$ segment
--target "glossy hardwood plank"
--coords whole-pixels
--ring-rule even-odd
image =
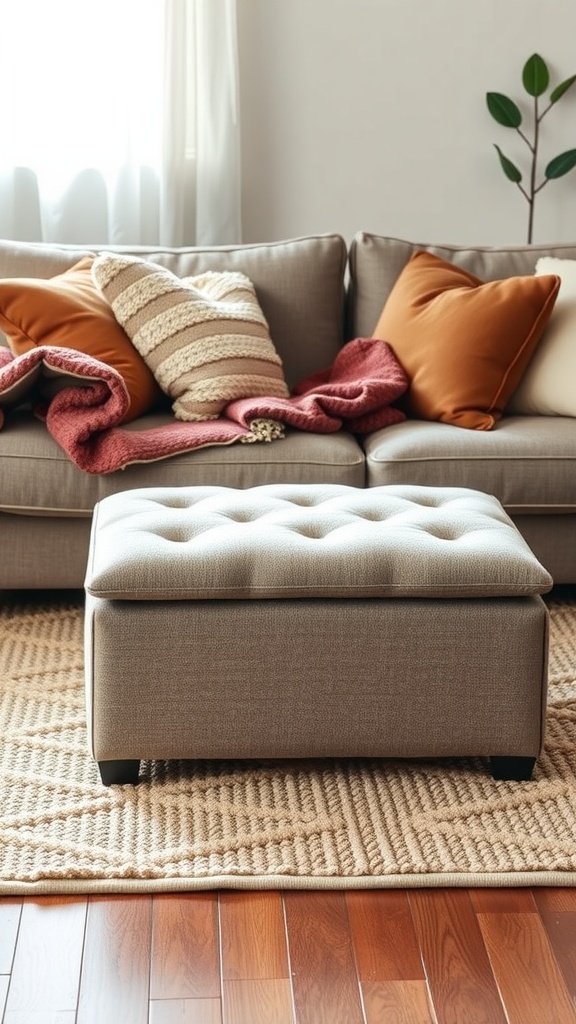
[[[150,1002],[149,1024],[222,1024],[221,1003],[219,999],[186,999],[154,1000]]]
[[[425,981],[386,981],[382,982],[365,982],[362,986],[363,999],[366,1018],[366,1024],[436,1024],[429,1002],[427,987]]]
[[[534,898],[556,958],[573,1001],[576,1006],[576,888],[563,888],[559,889],[543,888],[535,891]]]
[[[6,1015],[42,1013],[46,1016],[75,1010],[77,1004],[87,903],[84,898],[44,898],[36,901],[24,900],[6,1005]]]
[[[91,897],[89,901],[77,1024],[101,1024],[105,1022],[121,1022],[125,1024],[148,1024],[148,1010],[151,942],[151,897],[120,897]]]
[[[232,980],[223,982],[223,1024],[275,1024],[294,1024],[290,983],[288,979],[258,979],[254,980]]]
[[[471,902],[476,913],[537,913],[537,908],[532,891],[528,889],[500,888],[479,888],[470,891]]]
[[[576,888],[571,888],[567,887],[554,889],[544,887],[534,890],[534,898],[536,905],[539,910],[576,912]]]
[[[222,978],[229,980],[279,979],[289,976],[282,899],[280,892],[275,891],[249,892],[222,892],[219,897],[222,965]]]
[[[573,1003],[576,1008],[576,911],[552,911],[542,910],[540,915],[556,960]]]
[[[52,898],[0,901],[0,961],[7,970],[0,971],[0,1019],[5,1024],[93,1024],[117,1020],[130,1024],[261,1024],[384,1024],[576,1024],[576,889],[536,887],[532,889],[372,890],[341,892],[194,893],[135,897]],[[227,922],[227,977],[220,979],[217,904]],[[285,972],[280,979],[248,976],[278,970]],[[78,1017],[74,1008],[80,991]]]
[[[289,891],[284,894],[284,899],[295,1011],[298,1024],[365,1024],[360,1001],[352,941],[344,892],[326,892],[305,892]]]
[[[399,890],[358,890],[345,893],[359,979],[365,982],[424,979],[424,974],[418,944],[406,892]]]
[[[537,914],[478,914],[478,920],[510,1024],[575,1024],[576,1016],[565,983],[555,959],[542,922]]]
[[[22,909],[22,900],[0,899],[0,975],[11,973]]]
[[[408,895],[432,1001],[439,1024],[508,1024],[500,1000],[496,984],[469,894],[466,890],[416,890]]]
[[[155,1000],[220,998],[219,946],[217,895],[212,893],[155,895],[152,899],[152,933],[150,999]]]

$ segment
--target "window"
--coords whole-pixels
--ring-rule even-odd
[[[4,11],[0,45],[0,90],[4,141],[0,155],[0,233],[5,237],[89,244],[107,242],[183,244],[198,241],[198,162],[206,160],[220,169],[223,193],[237,196],[238,150],[236,107],[235,7],[233,0],[101,0],[92,6],[73,0],[20,0]],[[212,141],[198,137],[197,110],[210,121],[224,111],[223,137],[237,157],[230,162],[228,153],[216,151]],[[238,241],[237,209],[234,228],[222,229],[220,212],[214,212],[215,241]],[[226,71],[216,79],[205,70],[224,63]],[[230,94],[230,102],[221,104],[222,92]]]

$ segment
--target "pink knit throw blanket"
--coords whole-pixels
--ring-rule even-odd
[[[29,403],[33,413],[44,421],[50,434],[79,469],[96,475],[111,472],[133,463],[153,461],[206,446],[282,438],[284,425],[304,431],[331,433],[343,428],[361,435],[404,419],[404,414],[391,404],[407,389],[407,378],[389,346],[381,340],[355,339],[341,349],[331,367],[300,382],[289,398],[262,397],[241,399],[230,404],[218,419],[191,423],[177,420],[146,427],[146,418],[128,426],[118,426],[129,405],[127,390],[118,371],[76,350],[42,346],[16,357],[0,346],[0,428],[11,409]]]

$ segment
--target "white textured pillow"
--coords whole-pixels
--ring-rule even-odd
[[[521,381],[507,407],[506,413],[551,415],[576,417],[576,260],[547,257],[542,257],[536,262],[536,276],[554,274],[561,278],[560,288],[549,322]]]
[[[101,252],[94,261],[92,271],[94,279],[112,308],[115,316],[150,369],[163,391],[175,400],[172,407],[176,417],[183,420],[205,420],[217,418],[228,403],[239,398],[257,396],[286,397],[289,393],[283,374],[282,364],[271,340],[268,325],[258,302],[252,282],[243,273],[210,271],[197,276],[181,279],[166,269],[137,257]]]

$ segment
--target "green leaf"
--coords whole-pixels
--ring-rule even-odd
[[[554,179],[562,177],[576,166],[576,149],[571,149],[557,156],[549,162],[544,172],[547,179]]]
[[[551,105],[552,104],[556,103],[574,83],[576,80],[576,74],[561,82],[551,93],[550,98]]]
[[[486,99],[488,109],[491,115],[500,125],[511,128],[518,128],[522,122],[522,114],[515,102],[504,94],[493,92],[487,92]]]
[[[540,55],[536,53],[529,58],[524,66],[522,74],[522,79],[525,90],[531,97],[537,97],[543,94],[549,86],[549,72],[546,63]]]
[[[518,184],[522,181],[522,175],[520,171],[502,152],[498,145],[494,144],[497,151],[501,166],[507,178],[511,181]]]

